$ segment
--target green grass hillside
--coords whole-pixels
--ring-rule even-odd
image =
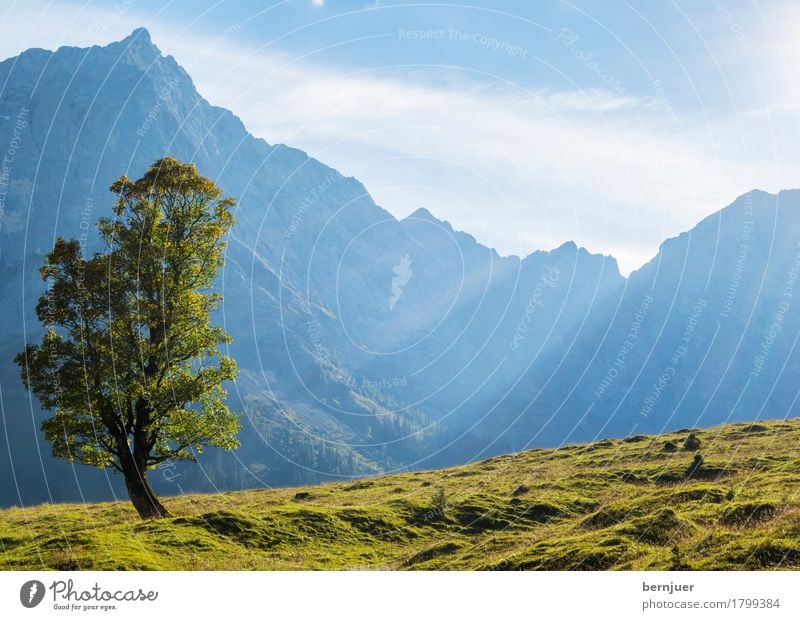
[[[299,488],[166,498],[172,518],[142,523],[126,502],[85,505],[48,505],[0,510],[0,568],[7,569],[482,569],[600,570],[611,569],[800,569],[800,420],[729,425],[696,432],[699,448],[686,430],[658,437],[642,436],[507,455],[452,469],[383,476],[359,481]]]

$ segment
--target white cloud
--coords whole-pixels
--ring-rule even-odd
[[[252,132],[268,140],[297,146],[345,172],[357,166],[357,175],[382,205],[401,217],[422,206],[505,253],[527,254],[535,249],[551,248],[570,238],[594,251],[613,254],[627,273],[656,253],[661,241],[688,228],[750,188],[780,189],[774,161],[741,126],[728,127],[722,118],[714,127],[699,125],[676,126],[675,117],[651,97],[619,96],[608,91],[527,91],[520,87],[478,84],[446,71],[405,73],[388,69],[358,73],[306,60],[296,61],[272,52],[248,55],[241,50],[228,50],[205,61],[203,69],[191,70],[204,96],[239,113]],[[190,50],[174,50],[179,59]]]

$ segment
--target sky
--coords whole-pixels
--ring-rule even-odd
[[[104,44],[126,37],[135,27],[147,27],[156,45],[183,65],[206,100],[235,112],[255,136],[296,147],[364,183],[378,204],[401,218],[422,207],[504,254],[524,255],[572,240],[593,252],[614,255],[625,275],[656,255],[660,244],[754,188],[770,191],[800,187],[800,3],[796,0],[685,0],[678,2],[479,0],[439,3],[378,0],[147,1],[131,0],[88,1],[1,0],[0,11],[0,58],[11,57],[30,47]]]

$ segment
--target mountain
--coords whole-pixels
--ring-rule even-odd
[[[98,246],[92,222],[110,212],[109,183],[123,173],[135,177],[166,153],[193,163],[238,200],[237,219],[219,286],[227,299],[218,319],[235,338],[232,350],[242,369],[242,378],[232,391],[234,406],[245,414],[242,450],[234,457],[209,454],[201,474],[188,469],[179,479],[160,480],[170,489],[263,484],[262,473],[272,482],[299,482],[321,474],[350,475],[377,472],[398,450],[379,448],[352,448],[370,431],[380,443],[407,432],[423,414],[412,410],[409,421],[386,412],[380,402],[351,390],[342,379],[347,376],[332,359],[321,360],[308,326],[316,309],[329,313],[317,294],[306,291],[303,278],[315,231],[326,225],[336,238],[351,238],[358,224],[389,216],[373,203],[362,186],[294,149],[253,138],[230,112],[210,105],[198,95],[189,77],[171,57],[163,57],[142,28],[124,40],[104,47],[31,50],[0,64],[2,141],[15,144],[0,234],[3,301],[0,355],[5,433],[0,485],[3,503],[107,495],[119,487],[112,479],[51,462],[37,430],[43,415],[23,391],[10,358],[41,331],[31,311],[43,288],[36,271],[56,235],[80,238],[89,252]],[[288,233],[299,211],[314,203],[302,219],[303,232],[290,241]],[[341,204],[349,204],[349,217],[332,221]],[[414,452],[414,445],[403,448],[403,457]],[[331,407],[319,400],[338,401]],[[309,393],[310,385],[322,394]]]
[[[401,221],[377,205],[361,183],[288,146],[270,144],[249,134],[238,117],[205,101],[173,57],[163,56],[143,28],[124,39],[104,47],[29,50],[0,64],[0,144],[11,144],[12,160],[0,179],[3,200],[0,221],[0,401],[5,430],[0,436],[0,505],[111,497],[121,490],[116,477],[51,459],[38,429],[46,415],[22,388],[12,357],[41,333],[32,310],[43,289],[37,270],[57,235],[80,238],[88,252],[98,247],[92,222],[110,212],[109,184],[123,174],[136,178],[165,154],[193,163],[238,202],[224,268],[217,285],[225,300],[215,319],[234,337],[230,350],[242,372],[230,391],[231,406],[243,413],[242,447],[233,454],[210,451],[202,456],[199,467],[168,464],[153,479],[161,493],[298,484],[459,463],[528,447],[720,422],[795,415],[797,309],[791,304],[800,196],[797,191],[771,195],[753,191],[683,235],[664,243],[657,257],[626,280],[611,257],[592,254],[570,242],[550,251],[504,257],[421,208]],[[762,356],[746,388],[744,379]]]
[[[532,374],[524,387],[504,400],[501,407],[509,417],[529,409],[552,410],[558,422],[572,427],[568,440],[590,440],[598,437],[660,432],[682,427],[707,426],[727,422],[798,416],[800,307],[795,295],[800,264],[798,233],[800,229],[800,190],[790,190],[774,195],[756,190],[740,197],[731,205],[701,221],[695,228],[663,243],[657,256],[627,279],[611,315],[577,336],[573,350],[555,350]],[[522,416],[517,433],[554,440],[564,436],[564,428],[544,429],[532,416]]]
[[[798,481],[800,423],[795,420],[720,426],[693,434],[700,451],[686,449],[689,431],[659,436],[641,436],[518,453],[449,469],[398,474],[302,488],[246,491],[167,498],[165,502],[173,517],[141,522],[128,502],[48,505],[0,510],[1,570],[682,570],[767,570],[800,568],[797,495],[787,494],[787,485]]]
[[[235,116],[206,102],[174,59],[163,56],[141,28],[122,41],[89,49],[29,50],[0,64],[0,141],[15,145],[0,233],[3,301],[0,335],[0,375],[5,428],[0,485],[1,503],[26,503],[54,499],[106,497],[120,489],[114,477],[52,461],[37,429],[45,415],[22,389],[12,357],[41,332],[31,310],[44,288],[36,271],[56,236],[79,237],[89,252],[98,246],[92,223],[110,211],[109,184],[123,173],[135,178],[166,153],[192,163],[238,201],[237,224],[232,233],[219,288],[226,299],[217,318],[234,337],[231,350],[242,372],[231,392],[232,405],[245,414],[241,449],[235,454],[207,453],[200,469],[171,466],[154,482],[163,492],[307,482],[330,476],[345,477],[441,461],[436,450],[464,434],[455,424],[441,423],[458,391],[437,395],[445,376],[461,388],[481,373],[476,353],[506,305],[481,306],[492,286],[513,292],[534,267],[547,261],[547,252],[528,259],[503,258],[423,211],[400,222],[375,204],[363,186],[295,149],[253,138]],[[405,254],[414,258],[409,282],[399,288],[396,306],[390,300],[395,267]],[[479,331],[469,330],[469,337],[453,344],[452,335],[465,328],[477,308],[486,314]],[[562,262],[579,253],[574,247],[558,254]],[[473,368],[459,377],[464,361],[474,359]],[[419,369],[438,364],[430,374]]]

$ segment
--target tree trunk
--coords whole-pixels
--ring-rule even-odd
[[[118,443],[118,452],[129,496],[134,506],[142,519],[160,518],[170,515],[159,501],[147,480],[147,464],[149,452],[152,447],[151,436],[147,429],[151,420],[150,416],[152,411],[148,399],[139,397],[135,406],[136,416],[133,428],[133,451],[128,444],[127,439],[124,435]]]
[[[142,519],[160,518],[169,516],[168,512],[160,502],[150,486],[146,476],[147,471],[145,467],[136,467],[131,458],[128,466],[123,467],[127,491],[133,505]]]

